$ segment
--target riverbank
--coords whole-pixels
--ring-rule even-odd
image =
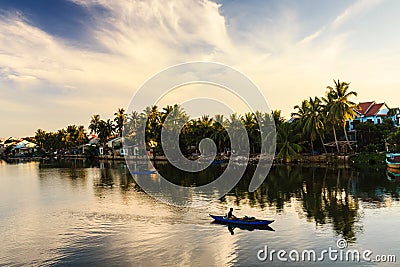
[[[298,158],[293,160],[290,162],[274,159],[273,162],[274,165],[303,164],[333,165],[340,164],[366,165],[385,164],[385,155],[384,151],[379,153],[364,153],[348,156],[333,154],[311,155],[301,154]],[[85,155],[75,154],[73,155],[68,154],[64,155],[56,155],[52,157],[47,156],[41,157],[2,157],[5,161],[14,160],[32,160],[55,159],[91,159],[109,161],[122,161],[129,160],[141,162],[147,161],[146,157],[113,155],[100,155],[92,157],[89,157]],[[226,163],[230,160],[241,163],[246,163],[247,159],[238,157],[230,158],[220,156],[215,158],[215,162],[220,163]],[[258,164],[261,156],[258,154],[250,157],[247,161],[251,164]],[[152,161],[164,162],[168,161],[165,156],[156,156]],[[192,160],[196,160],[198,158],[189,158]]]

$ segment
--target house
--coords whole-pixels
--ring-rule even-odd
[[[22,140],[16,144],[15,145],[12,149],[14,156],[26,156],[31,155],[37,151],[37,145],[34,143],[30,142],[26,140]]]
[[[383,123],[384,119],[388,118],[393,120],[395,126],[400,126],[400,116],[399,109],[390,109],[386,103],[377,103],[374,101],[371,102],[365,102],[359,103],[358,107],[353,110],[356,112],[356,117],[352,120],[347,121],[347,127],[348,131],[353,131],[356,125],[360,123],[370,122],[375,124],[379,124]]]
[[[122,142],[122,138],[121,137],[117,137],[113,139],[112,139],[107,142],[107,146],[112,149],[114,157],[115,156],[121,156],[125,155],[126,152],[124,148],[123,147]]]

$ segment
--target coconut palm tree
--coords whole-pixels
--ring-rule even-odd
[[[300,133],[296,133],[294,130],[294,125],[287,122],[283,122],[277,126],[277,158],[282,160],[286,162],[290,162],[293,158],[297,158],[302,149],[298,142],[301,136]]]
[[[161,131],[162,127],[161,114],[158,109],[159,108],[155,105],[151,107],[146,107],[142,114],[146,127],[145,128],[145,143],[147,147],[147,149],[152,149],[153,151],[153,156],[155,159],[156,155],[156,150],[161,152]]]
[[[189,117],[180,105],[176,104],[173,106],[168,106],[164,108],[161,114],[162,134],[162,142],[163,149],[176,149],[179,145],[179,139],[181,131],[185,124],[189,121]]]
[[[212,132],[210,138],[216,143],[218,151],[222,152],[226,146],[227,143],[226,143],[229,139],[225,126],[224,116],[219,114],[218,114],[214,116],[212,128]]]
[[[136,111],[134,111],[127,117],[129,128],[129,134],[135,133],[138,127],[140,118],[140,114]]]
[[[35,139],[38,145],[39,145],[41,149],[43,149],[45,141],[47,136],[45,131],[41,129],[38,129],[35,134]]]
[[[260,143],[260,132],[258,123],[254,113],[247,112],[242,118],[242,122],[245,127],[246,130],[249,138],[250,146],[251,144],[252,153],[255,153],[255,146]]]
[[[325,154],[326,152],[322,136],[324,128],[324,121],[322,109],[322,101],[318,97],[312,98],[310,96],[309,100],[303,100],[301,106],[296,106],[293,108],[298,109],[298,112],[292,114],[292,116],[299,116],[303,134],[309,135],[312,150],[314,153],[314,142],[318,135],[324,148]]]
[[[100,140],[100,141],[103,145],[104,146],[110,137],[113,135],[114,131],[114,127],[113,123],[110,119],[106,120],[108,121],[100,120],[98,130],[98,136]]]
[[[284,121],[280,114],[280,111],[272,111],[271,114],[267,113],[263,113],[259,111],[255,111],[255,117],[258,123],[260,132],[260,140],[262,140],[260,147],[261,153],[271,154],[275,153],[275,145],[273,145],[276,140],[276,129],[280,124],[284,122]]]
[[[83,125],[80,125],[77,130],[77,133],[76,140],[79,146],[80,145],[86,143],[88,140],[87,136],[86,131]]]
[[[329,91],[326,93],[326,97],[323,97],[322,99],[324,103],[323,108],[323,113],[327,123],[331,126],[333,131],[337,152],[340,153],[337,136],[336,129],[337,126],[339,125],[338,120],[334,113],[330,110],[332,105],[333,105],[334,100],[332,95],[331,95]]]
[[[236,144],[236,146],[239,151],[235,151],[239,154],[245,152],[246,148],[245,144],[248,144],[248,135],[244,126],[242,122],[242,116],[235,113],[230,115],[230,117],[228,121],[229,125],[228,127],[230,132],[231,132],[231,145]]]
[[[350,83],[337,81],[334,80],[335,86],[333,87],[329,86],[327,87],[328,91],[329,107],[329,114],[331,114],[327,116],[332,116],[336,118],[336,120],[343,129],[345,136],[347,142],[350,149],[352,149],[351,145],[348,138],[346,127],[346,122],[353,119],[356,115],[354,108],[358,105],[348,99],[353,96],[356,97],[357,93],[354,91],[350,91],[349,87]]]
[[[123,108],[119,108],[114,114],[115,118],[114,119],[115,124],[116,124],[115,128],[119,136],[122,137],[123,133],[123,128],[126,123],[126,116],[125,111]]]
[[[98,114],[92,116],[89,126],[90,132],[91,133],[93,133],[98,134],[100,123],[100,115]]]
[[[274,119],[274,121],[276,126],[280,124],[281,123],[285,122],[285,119],[282,117],[281,112],[282,114],[281,110],[273,110],[272,109],[271,114]]]

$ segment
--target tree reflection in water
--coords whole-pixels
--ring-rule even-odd
[[[238,185],[221,201],[226,202],[228,197],[232,197],[236,205],[240,206],[243,201],[253,207],[258,206],[262,208],[267,206],[275,207],[277,213],[283,212],[286,204],[290,204],[293,198],[302,206],[298,212],[306,216],[308,221],[314,221],[317,226],[331,223],[337,234],[342,236],[350,242],[355,241],[357,233],[363,230],[357,223],[362,215],[359,207],[378,208],[389,204],[393,201],[399,201],[399,184],[390,182],[384,178],[385,169],[358,169],[339,167],[311,167],[289,166],[274,166],[266,180],[258,190],[253,193],[248,193],[247,188],[254,171],[250,168]]]
[[[339,167],[308,167],[295,165],[297,166],[274,166],[263,184],[253,194],[247,191],[256,166],[249,166],[245,174],[236,187],[220,200],[222,204],[234,203],[238,206],[245,205],[259,209],[272,208],[278,213],[282,213],[294,200],[299,206],[297,212],[311,222],[315,222],[316,226],[331,224],[335,232],[351,242],[355,241],[358,233],[362,231],[360,220],[363,215],[362,208],[376,208],[385,207],[400,199],[399,194],[400,183],[392,182],[386,179],[385,168],[362,169]],[[141,190],[135,182],[124,162],[74,161],[57,161],[55,162],[41,162],[39,168],[55,168],[67,175],[59,175],[64,177],[68,177],[72,180],[85,180],[85,172],[81,169],[92,168],[99,168],[98,177],[93,181],[95,188],[95,195],[101,197],[108,190],[119,190],[123,198],[130,194],[131,190],[137,191]],[[168,164],[157,164],[157,170],[165,176],[172,182],[184,186],[193,186],[207,184],[219,176],[223,171],[224,166],[213,165],[199,174],[187,173],[180,171]]]

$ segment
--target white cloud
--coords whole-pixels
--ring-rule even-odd
[[[355,18],[365,13],[378,5],[384,1],[382,0],[357,0],[354,4],[345,9],[342,13],[338,15],[332,24],[333,27],[335,28],[343,24],[347,21],[353,18]]]
[[[331,25],[322,25],[320,29],[302,39],[302,23],[294,10],[284,8],[273,18],[255,18],[245,32],[226,25],[227,18],[221,14],[221,6],[211,1],[187,1],[157,0],[143,1],[73,0],[90,12],[94,24],[88,27],[87,38],[97,45],[91,49],[86,46],[78,47],[63,39],[52,35],[34,26],[19,13],[10,13],[0,17],[0,87],[2,91],[2,101],[11,103],[9,113],[4,107],[0,116],[0,121],[23,119],[42,122],[45,116],[54,117],[41,127],[62,127],[68,123],[87,123],[93,113],[100,113],[105,116],[112,116],[116,108],[127,105],[134,91],[150,76],[169,66],[187,61],[206,60],[219,62],[232,66],[246,74],[260,87],[274,109],[283,109],[286,115],[290,114],[292,107],[305,97],[323,94],[326,86],[335,78],[351,81],[360,90],[373,90],[368,88],[362,89],[359,85],[367,86],[365,71],[390,79],[386,84],[393,86],[393,79],[384,74],[381,66],[385,66],[385,73],[393,73],[396,68],[395,62],[399,55],[379,54],[369,50],[368,57],[374,62],[379,62],[380,66],[365,65],[363,54],[353,55],[354,51],[349,51],[347,43],[351,41],[351,27],[337,27],[350,19],[364,14],[382,1],[376,0],[358,1],[338,16]],[[31,134],[37,129],[29,129],[22,123],[19,128],[9,129],[5,135]],[[12,111],[34,103],[37,111],[16,115]],[[98,5],[107,11],[99,11]],[[247,22],[239,20],[238,24]],[[20,94],[26,96],[21,100]]]

